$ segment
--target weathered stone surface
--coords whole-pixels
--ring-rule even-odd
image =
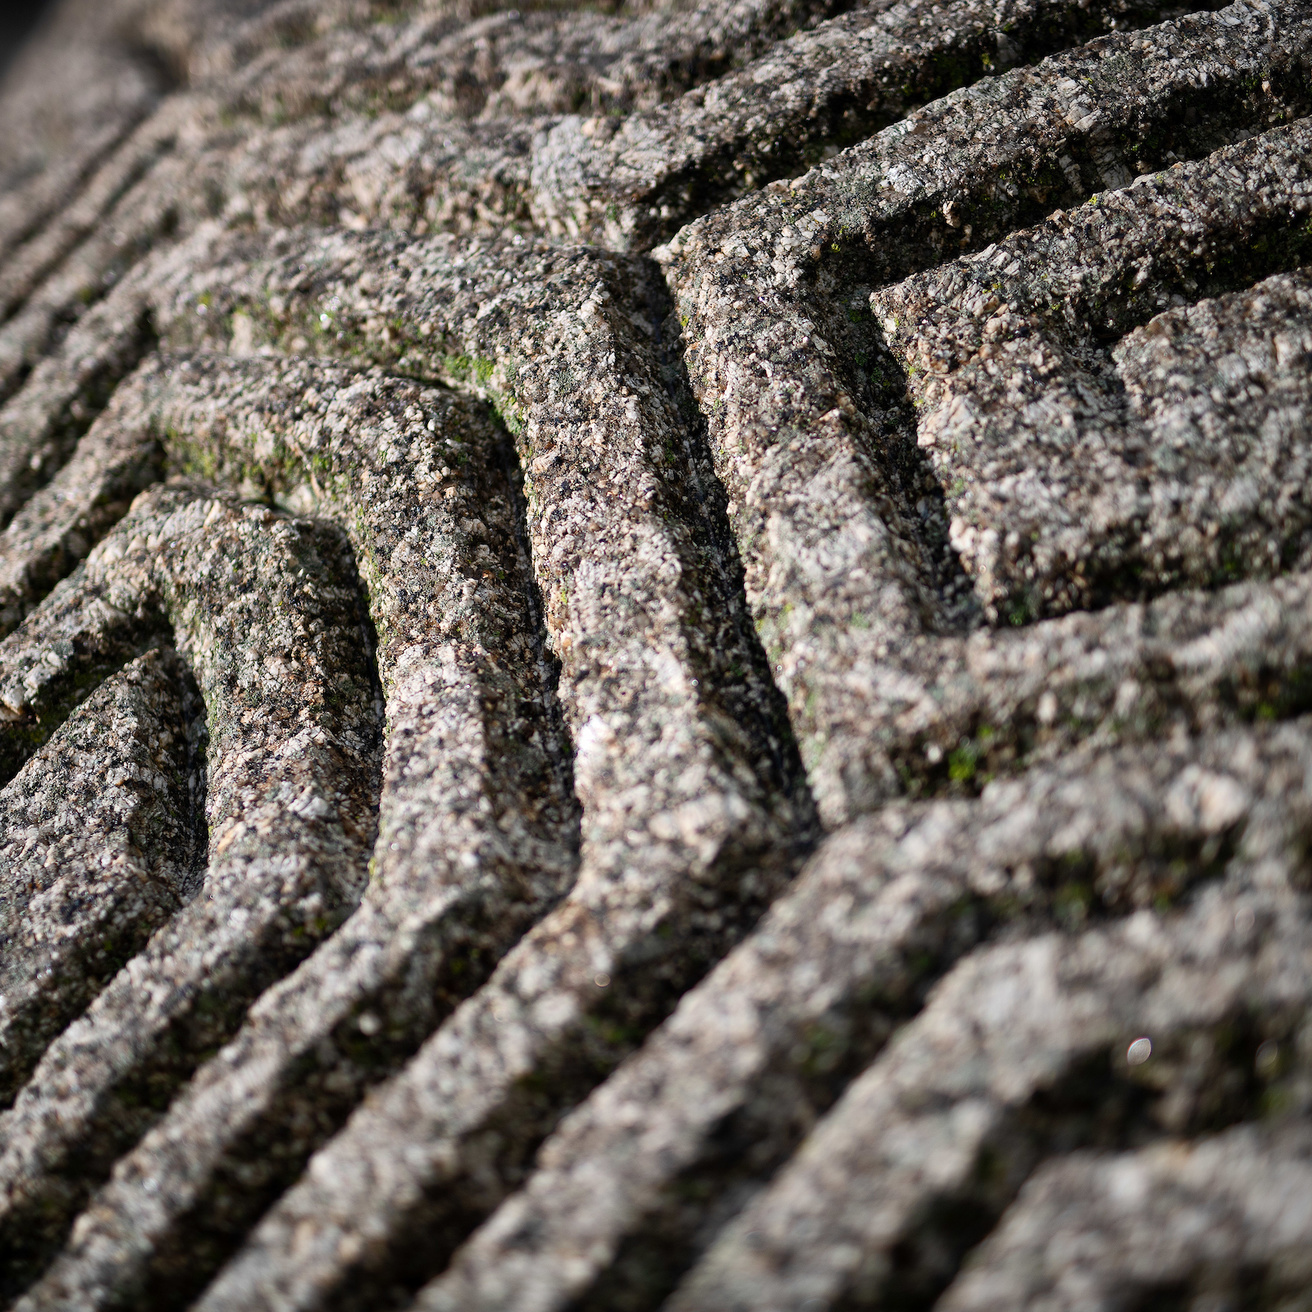
[[[918,406],[917,439],[945,488],[950,540],[992,617],[1025,618],[1183,582],[1207,584],[1299,564],[1305,523],[1300,505],[1298,436],[1307,426],[1309,306],[1306,280],[1279,276],[1247,292],[1168,311],[1116,342],[1114,360],[1100,360],[1097,339],[1133,327],[1178,297],[1242,279],[1291,242],[1300,257],[1312,187],[1303,170],[1312,134],[1298,124],[1126,188],[870,298]],[[1192,423],[1177,408],[1198,404],[1207,397]],[[1187,333],[1174,354],[1157,343]]]
[[[61,583],[5,645],[2,699],[15,718],[58,714],[58,699],[86,665],[82,649],[123,650],[168,626],[194,673],[206,710],[208,864],[195,894],[106,985],[82,1015],[54,1040],[0,1122],[0,1208],[14,1238],[9,1270],[19,1270],[28,1249],[39,1250],[72,1205],[82,1201],[109,1144],[126,1142],[154,1119],[158,1098],[187,1077],[204,1053],[238,1026],[245,1006],[338,924],[361,895],[376,825],[380,716],[350,556],[338,534],[319,522],[282,519],[266,510],[178,487],[147,492],[74,574]]]
[[[945,1309],[1084,1306],[1093,1297],[1108,1301],[1181,1289],[1201,1300],[1239,1296],[1240,1282],[1233,1273],[1249,1266],[1264,1268],[1263,1285],[1273,1298],[1298,1298],[1308,1287],[1309,1216],[1308,1145],[1305,1125],[1271,1130],[1245,1126],[1189,1145],[1163,1144],[1132,1154],[1100,1158],[1075,1155],[1037,1171],[997,1239],[988,1244],[943,1304]],[[1259,1049],[1259,1061],[1270,1070],[1281,1061],[1278,1044]],[[1058,1254],[1043,1250],[1048,1245],[1065,1249]]]
[[[99,687],[4,790],[6,831],[3,964],[5,1086],[8,1096],[28,1077],[47,1043],[91,1001],[117,969],[141,948],[150,931],[169,919],[192,892],[203,851],[196,850],[199,749],[195,693],[184,696],[185,669],[169,654],[156,650],[139,657]]]
[[[1312,516],[1305,487],[1312,439],[1312,11],[1303,0],[1243,0],[1209,9],[1057,0],[636,0],[594,10],[420,0],[63,0],[0,88],[0,1299],[17,1308],[565,1310],[1240,1306],[1286,1308],[1307,1289],[1312,1095]]]

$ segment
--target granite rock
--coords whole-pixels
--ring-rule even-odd
[[[1312,10],[1304,0],[1239,0],[1194,12],[1152,0],[635,0],[506,8],[486,0],[60,0],[0,84],[0,1095],[0,1301],[24,1312],[141,1308],[574,1312],[888,1308],[1295,1308],[1306,1295],[1312,1220],[1312,501]]]

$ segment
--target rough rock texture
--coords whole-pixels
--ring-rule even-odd
[[[880,1308],[1297,1308],[1312,1279],[1312,499],[1312,8],[1303,0],[1244,0],[1198,12],[1138,0],[630,0],[586,10],[413,0],[62,0],[0,86],[0,1301],[17,1308],[671,1312]]]

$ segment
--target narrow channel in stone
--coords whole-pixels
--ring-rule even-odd
[[[159,1093],[184,1081],[209,1047],[230,1037],[250,1001],[312,949],[360,899],[376,819],[381,712],[361,626],[353,564],[341,535],[314,522],[291,520],[187,487],[144,493],[132,513],[0,648],[7,705],[35,712],[60,684],[60,667],[105,629],[167,624],[194,671],[208,717],[206,812],[210,857],[201,888],[119,973],[48,1050],[0,1124],[0,1216],[13,1275],[48,1253],[101,1172],[157,1118]]]

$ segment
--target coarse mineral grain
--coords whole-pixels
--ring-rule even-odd
[[[729,0],[57,0],[0,82],[0,1303],[27,1312],[494,1312],[852,1312],[853,1308],[1294,1310],[1312,1280],[1312,500],[1312,4],[1299,0]]]

